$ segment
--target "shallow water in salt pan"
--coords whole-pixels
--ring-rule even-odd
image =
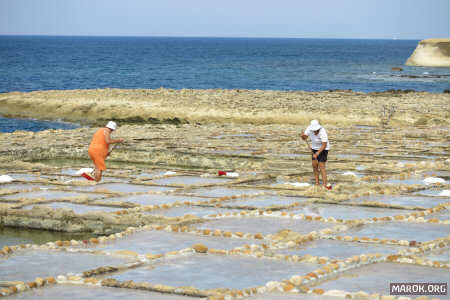
[[[175,217],[187,215],[187,214],[202,217],[208,216],[209,215],[230,213],[242,211],[238,209],[232,209],[212,207],[190,206],[182,206],[180,207],[176,207],[168,209],[153,210],[153,211],[146,213],[153,215],[161,215],[171,217]]]
[[[89,212],[111,212],[123,209],[124,208],[115,207],[97,206],[89,205],[77,204],[66,202],[51,202],[53,203],[48,203],[36,205],[29,205],[22,208],[23,209],[31,209],[36,206],[46,206],[55,209],[66,208],[71,209],[75,212],[73,213],[81,214]]]
[[[42,198],[48,200],[62,200],[80,197],[85,197],[91,199],[99,198],[100,196],[92,194],[85,194],[74,192],[57,191],[49,190],[43,191],[36,191],[34,192],[20,193],[2,197],[9,200],[16,200],[22,198],[33,199],[38,198]]]
[[[382,295],[390,295],[389,284],[393,282],[448,282],[450,279],[450,274],[447,269],[434,268],[430,267],[406,264],[386,263],[377,263],[350,270],[340,274],[338,279],[331,279],[316,286],[325,290],[336,289],[352,292],[364,291],[370,293],[379,293]]]
[[[424,257],[426,258],[433,261],[438,261],[442,263],[450,263],[450,248],[448,248],[444,249],[436,250],[429,254]]]
[[[350,202],[362,203],[367,202],[379,202],[388,204],[405,206],[426,208],[430,208],[436,206],[440,204],[450,202],[449,198],[439,197],[434,198],[434,197],[407,196],[402,195],[398,196],[399,195],[387,195],[385,196],[374,196],[362,197],[350,200]]]
[[[165,294],[148,291],[121,288],[103,287],[97,287],[86,285],[81,286],[77,285],[61,284],[46,286],[45,288],[34,289],[23,292],[13,296],[11,299],[18,300],[31,300],[52,299],[75,300],[93,300],[91,299],[102,300],[116,299],[120,300],[124,299],[131,300],[145,300],[149,299],[156,300],[162,300],[169,299],[167,300],[200,299],[191,297],[178,295]]]
[[[242,189],[223,187],[219,187],[221,188],[204,188],[193,190],[190,192],[200,196],[213,197],[233,196],[234,195],[251,195],[261,193],[261,190],[253,189]]]
[[[145,231],[143,232],[138,232],[120,239],[91,247],[112,252],[120,250],[128,250],[136,252],[139,254],[146,254],[150,253],[155,254],[163,254],[167,252],[188,248],[195,244],[199,243],[203,244],[209,248],[222,249],[232,249],[247,244],[256,244],[261,242],[257,240],[253,240],[234,238],[230,238],[205,236],[189,233],[157,231]]]
[[[345,235],[360,237],[364,237],[386,239],[406,240],[411,241],[413,240],[422,242],[444,237],[450,234],[450,226],[446,225],[426,223],[423,224],[419,223],[397,222],[383,222],[379,223],[369,224],[350,229],[345,232]]]
[[[252,297],[247,298],[247,299],[252,300],[337,300],[340,299],[332,296],[328,296],[312,294],[286,293],[267,293],[265,294],[258,294]]]
[[[297,208],[293,210],[287,210],[286,212],[297,214],[302,214],[313,216],[321,216],[325,218],[332,217],[336,219],[342,219],[346,220],[351,219],[363,219],[377,217],[381,217],[399,215],[413,212],[411,210],[395,209],[390,209],[373,207],[359,206],[342,205],[332,204],[307,204],[307,205]]]
[[[130,261],[129,259],[84,253],[73,253],[58,251],[34,250],[26,250],[18,252],[7,259],[0,257],[0,280],[21,281],[29,281],[33,280],[37,277],[41,277],[54,276],[70,272],[75,273],[79,273],[102,266],[117,265],[123,264]]]
[[[204,201],[207,199],[198,197],[177,195],[169,194],[139,194],[141,195],[136,195],[120,197],[115,197],[104,199],[102,201],[111,201],[128,202],[132,202],[137,204],[146,205],[156,205],[173,203],[178,202],[182,203],[187,201],[191,202]]]
[[[329,227],[333,227],[333,225],[317,222],[286,218],[268,217],[227,217],[202,223],[198,225],[198,228],[217,229],[226,231],[250,233],[272,234],[284,229],[288,229],[299,233],[304,234],[314,231],[317,231]]]
[[[101,184],[85,186],[76,187],[75,189],[85,191],[94,191],[98,189],[105,190],[112,192],[130,193],[134,192],[141,193],[154,191],[162,192],[172,190],[171,188],[165,187],[153,186],[139,185],[124,183],[104,183],[106,184]]]
[[[398,253],[397,252],[405,247],[390,245],[382,245],[362,243],[338,241],[339,240],[327,240],[317,240],[303,244],[300,246],[293,248],[278,250],[275,252],[283,254],[302,256],[306,255],[319,256],[323,256],[334,259],[341,259],[357,255],[373,253],[379,253],[385,255]]]
[[[240,289],[262,285],[269,281],[287,279],[294,275],[305,274],[317,268],[317,264],[295,263],[265,259],[259,259],[248,257],[205,255],[196,254],[191,256],[183,257],[167,261],[162,264],[158,264],[153,267],[141,267],[113,276],[115,279],[123,281],[132,279],[139,282],[143,282],[158,283],[173,286],[191,286],[203,289],[218,288],[220,287]]]
[[[450,220],[450,211],[449,209],[445,209],[435,213],[433,213],[424,217],[425,219],[429,219],[436,218],[442,221],[449,220]]]
[[[304,202],[309,199],[305,197],[292,197],[272,195],[262,195],[264,196],[259,196],[241,200],[229,202],[223,205],[229,206],[233,206],[240,207],[238,206],[258,207],[258,208],[262,207],[275,206],[273,205],[282,206],[291,205],[291,204]]]
[[[151,182],[155,184],[162,185],[182,184],[185,185],[208,184],[216,184],[229,182],[232,180],[225,178],[206,177],[190,176],[174,176],[172,177],[164,178],[152,180]]]

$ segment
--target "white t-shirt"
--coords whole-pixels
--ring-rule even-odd
[[[311,140],[311,148],[314,150],[319,150],[321,147],[323,142],[327,142],[327,144],[325,150],[329,150],[330,149],[330,145],[326,131],[323,127],[321,127],[319,133],[315,136],[314,131],[310,130],[310,129],[309,125],[308,128],[305,130],[304,134],[309,136]]]

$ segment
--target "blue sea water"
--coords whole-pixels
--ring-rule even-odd
[[[450,88],[450,68],[438,68],[407,67],[403,65],[417,45],[418,40],[307,39],[239,38],[122,37],[0,36],[0,92],[44,90],[112,88],[149,88],[238,89],[291,90],[319,91],[337,89],[348,89],[367,92],[395,89],[413,89],[419,91],[440,92]],[[13,123],[23,129],[37,121],[27,123],[22,120],[7,122],[10,129]],[[402,67],[403,72],[392,71],[392,67]]]
[[[40,36],[0,36],[0,92],[60,89],[129,88],[149,88],[240,89],[295,90],[317,91],[335,89],[349,89],[366,92],[393,89],[410,89],[434,92],[440,92],[450,87],[450,68],[438,68],[407,67],[403,65],[417,45],[418,41],[412,40],[308,39],[242,38],[186,38],[164,37],[62,37]],[[405,70],[401,72],[390,70],[399,65]],[[439,78],[433,78],[437,75],[449,75]],[[413,74],[414,78],[404,76]]]
[[[33,131],[34,132],[50,129],[73,129],[79,127],[78,125],[69,123],[37,120],[28,119],[6,118],[0,116],[0,132],[13,132],[17,130]]]

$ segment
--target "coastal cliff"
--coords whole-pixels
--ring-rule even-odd
[[[411,66],[438,67],[450,67],[450,38],[443,38],[439,39],[429,39],[420,41],[413,53],[406,62],[406,65]]]

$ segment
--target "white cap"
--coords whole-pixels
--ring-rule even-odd
[[[116,130],[117,126],[116,122],[112,121],[109,121],[106,126],[106,128],[108,128],[112,130]]]
[[[315,131],[319,130],[321,127],[321,125],[320,125],[318,120],[312,120],[310,124],[310,130]]]

